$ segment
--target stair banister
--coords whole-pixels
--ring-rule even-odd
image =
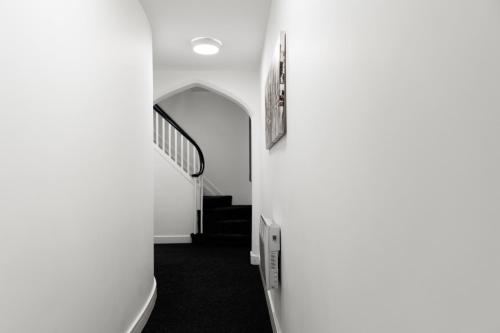
[[[198,153],[199,159],[199,169],[194,173],[190,175],[195,178],[201,177],[204,172],[205,166],[205,161],[203,153],[201,149],[195,140],[179,125],[156,103],[154,106],[154,111],[164,119],[186,139],[194,146]],[[175,142],[176,152],[175,151],[176,163],[177,161],[177,142]],[[172,145],[169,145],[169,149],[171,149]],[[175,136],[175,140],[177,140],[177,136]],[[183,149],[181,146],[181,153]],[[183,142],[181,137],[181,143]],[[169,140],[170,142],[170,135]],[[158,121],[157,124],[158,127]]]
[[[203,153],[195,140],[157,104],[155,104],[153,116],[155,125],[154,128],[154,142],[159,149],[169,157],[171,161],[179,171],[187,177],[192,177],[194,187],[194,197],[196,209],[194,213],[194,230],[199,234],[203,233],[203,207],[204,185],[204,179],[203,175],[205,167],[205,161]],[[192,163],[190,163],[190,155],[192,155]],[[198,154],[198,158],[196,158],[195,149]],[[184,145],[186,145],[186,149],[184,151]],[[172,141],[172,133],[174,137]],[[165,138],[168,134],[168,139]],[[180,135],[180,140],[177,136]]]

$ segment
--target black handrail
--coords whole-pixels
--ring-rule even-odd
[[[205,161],[203,153],[201,149],[194,139],[179,125],[174,121],[158,104],[154,104],[154,111],[156,112],[163,118],[168,122],[178,131],[189,141],[191,142],[196,149],[198,153],[200,161],[200,167],[197,173],[192,174],[191,176],[197,178],[195,177],[199,177],[203,174],[205,167]]]

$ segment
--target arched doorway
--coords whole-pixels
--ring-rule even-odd
[[[193,82],[170,90],[155,100],[156,104],[187,132],[202,147],[206,162],[206,169],[203,178],[205,197],[204,222],[208,227],[210,220],[215,220],[215,224],[225,222],[224,227],[217,226],[212,229],[208,228],[203,231],[221,234],[230,230],[234,235],[245,236],[249,246],[251,245],[252,220],[251,141],[251,115],[245,103],[228,92],[219,90],[211,85],[198,82]],[[207,210],[218,208],[213,211]]]

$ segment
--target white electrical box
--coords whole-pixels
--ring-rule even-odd
[[[280,232],[280,228],[277,224],[262,216],[261,219],[259,229],[260,255],[260,270],[264,285],[265,290],[275,289],[279,287],[280,275],[280,249],[281,245]]]

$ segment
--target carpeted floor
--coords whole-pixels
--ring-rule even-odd
[[[249,250],[243,247],[195,245],[187,244],[185,245],[155,245],[155,275],[158,285],[157,289],[158,295],[156,305],[143,333],[272,333],[266,302],[257,266],[249,265]]]

